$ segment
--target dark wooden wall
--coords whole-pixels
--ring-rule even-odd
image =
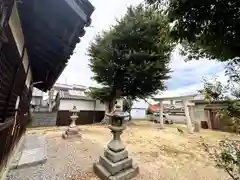
[[[79,125],[91,124],[101,122],[102,118],[103,119],[105,112],[103,111],[80,111],[78,114],[79,118],[77,119],[76,124]],[[67,111],[58,111],[57,118],[57,123],[56,121],[57,126],[67,126],[69,125],[71,121],[70,117],[72,114],[71,112]]]
[[[28,113],[32,92],[26,87],[25,82],[27,75],[23,67],[22,58],[19,54],[11,31],[8,25],[4,30],[8,38],[8,42],[2,43],[1,41],[0,56],[0,124],[0,172],[4,167],[8,159],[9,155],[25,131],[27,125],[30,118]],[[15,105],[18,97],[20,97],[20,100],[17,112],[15,110]]]
[[[213,130],[221,130],[224,128],[222,127],[221,126],[221,125],[219,121],[219,118],[217,116],[217,111],[213,110],[209,110],[209,114],[210,118],[209,116],[211,124]]]

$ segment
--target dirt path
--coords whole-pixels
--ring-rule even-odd
[[[123,133],[122,138],[130,154],[139,165],[140,169],[140,173],[134,180],[177,180],[229,180],[228,176],[223,170],[215,168],[213,163],[209,159],[201,144],[202,141],[212,144],[216,144],[221,139],[230,134],[225,133],[215,132],[205,130],[198,134],[194,134],[190,135],[186,133],[181,136],[173,125],[163,130],[157,128],[157,126],[147,122],[138,122],[134,125],[130,125]],[[111,138],[111,134],[108,128],[103,126],[90,126],[81,126],[83,139],[73,138],[65,140],[61,139],[61,135],[62,131],[57,128],[51,129],[29,130],[29,134],[35,134],[46,136],[48,143],[48,160],[44,165],[11,171],[8,176],[8,180],[95,180],[99,179],[92,173],[92,164],[98,160],[99,155],[103,153],[103,148]]]

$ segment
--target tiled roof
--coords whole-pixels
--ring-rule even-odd
[[[65,91],[61,90],[59,93],[60,100],[61,99],[65,99],[80,100],[87,100],[94,101],[94,99],[91,99],[93,98],[86,96],[82,96],[72,95],[68,92],[70,91]]]
[[[87,87],[82,85],[78,85],[74,84],[75,85],[64,84],[56,83],[53,88],[57,90],[67,90],[74,89],[79,90],[77,89],[82,90],[86,90],[87,88]]]

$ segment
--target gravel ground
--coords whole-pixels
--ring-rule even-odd
[[[214,163],[209,160],[206,153],[201,145],[202,141],[212,144],[216,144],[218,140],[230,134],[205,130],[200,133],[190,135],[186,133],[180,135],[177,131],[175,125],[169,126],[163,130],[157,128],[157,125],[147,122],[138,122],[129,126],[123,133],[122,138],[130,154],[140,167],[140,174],[133,180],[176,180],[229,180],[228,176],[223,170],[215,168]],[[75,137],[64,140],[61,137],[62,129],[54,128],[31,129],[27,133],[46,137],[48,145],[48,159],[45,164],[27,168],[14,170],[10,171],[8,175],[8,180],[99,180],[92,171],[92,164],[98,160],[99,155],[103,153],[103,148],[111,138],[111,134],[106,126],[89,125],[91,126],[81,126],[82,139]]]

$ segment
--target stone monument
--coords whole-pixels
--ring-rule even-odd
[[[65,140],[69,135],[77,135],[81,137],[81,135],[79,131],[80,131],[76,125],[76,120],[77,120],[79,116],[77,115],[78,111],[76,108],[76,106],[74,106],[72,110],[69,112],[72,112],[72,115],[70,116],[71,120],[71,122],[67,130],[63,132],[62,136]]]
[[[125,146],[122,142],[120,136],[125,128],[126,128],[123,124],[123,122],[124,118],[128,116],[120,110],[120,106],[116,105],[116,106],[115,110],[111,113],[107,113],[106,115],[110,117],[110,123],[109,128],[113,134],[113,138],[108,144],[103,156],[100,156],[99,162],[95,163],[93,167],[95,173],[100,179],[105,180],[127,180],[131,179],[137,175],[139,171],[139,169],[137,165],[133,163],[132,158],[128,157],[128,153],[126,149],[125,150]]]

